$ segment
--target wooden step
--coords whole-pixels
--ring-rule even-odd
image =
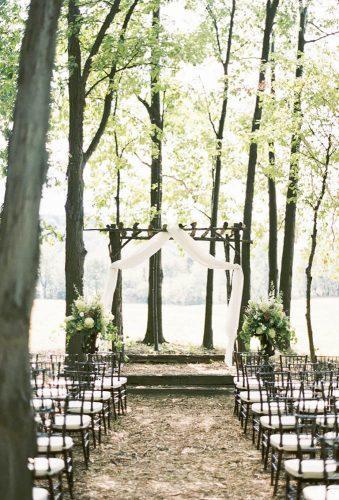
[[[231,375],[217,374],[163,374],[156,375],[152,374],[140,374],[138,375],[134,374],[128,375],[129,372],[122,374],[128,378],[128,386],[165,386],[178,387],[182,386],[191,387],[195,386],[202,387],[226,387],[230,388],[233,387],[233,378]]]
[[[163,363],[173,364],[178,363],[182,364],[189,363],[207,363],[224,361],[224,354],[202,354],[198,355],[192,354],[150,354],[129,354],[127,349],[126,355],[128,356],[129,362],[134,363],[139,363],[150,364],[154,363],[158,364]]]
[[[162,395],[178,395],[193,396],[197,395],[201,396],[222,395],[229,396],[234,393],[231,387],[202,386],[136,386],[138,385],[132,386],[128,385],[128,394],[145,395],[155,396]]]

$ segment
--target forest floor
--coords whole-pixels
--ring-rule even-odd
[[[263,472],[259,452],[253,447],[249,438],[244,436],[238,421],[233,415],[233,398],[225,396],[185,396],[175,397],[167,395],[148,396],[132,395],[129,399],[129,406],[127,415],[120,417],[108,435],[104,437],[102,446],[92,452],[90,470],[84,471],[81,461],[75,468],[75,499],[80,500],[111,500],[182,499],[208,499],[257,500],[270,498],[272,493],[268,474]]]

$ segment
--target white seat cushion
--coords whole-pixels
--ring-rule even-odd
[[[48,451],[52,452],[56,452],[71,449],[74,443],[70,436],[65,436],[65,441],[62,436],[55,436],[37,436],[37,448],[39,453],[44,453]]]
[[[280,409],[280,412],[284,412],[286,407],[285,403],[271,402],[269,403],[254,403],[252,406],[252,412],[255,413],[265,415],[269,414],[271,411],[271,414],[277,414]]]
[[[87,428],[91,423],[91,419],[89,415],[82,415],[82,421],[81,419],[81,415],[55,415],[55,422],[52,427],[61,429],[65,425],[66,430],[75,430]]]
[[[119,378],[115,377],[114,376],[112,380],[111,377],[106,377],[102,380],[96,380],[95,385],[96,389],[102,388],[105,390],[110,390],[115,388],[119,388],[127,383],[127,378],[125,377],[121,377],[118,379]]]
[[[326,415],[317,416],[316,421],[317,425],[324,427],[331,428],[333,428],[335,423],[335,418],[337,421],[339,426],[339,416],[337,416],[328,414],[325,416]]]
[[[326,440],[330,441],[333,440],[337,440],[339,437],[338,433],[333,431],[329,432],[326,432],[323,436]]]
[[[339,500],[339,485],[332,485],[326,488],[326,485],[316,485],[314,486],[308,486],[303,489],[303,496],[305,500]]]
[[[64,399],[67,395],[67,391],[65,388],[49,387],[45,387],[47,388],[38,389],[36,392],[38,397],[48,398],[53,399]]]
[[[258,379],[255,378],[241,379],[235,383],[236,387],[240,390],[244,390],[248,388],[251,390],[254,390],[259,388],[259,383]]]
[[[329,389],[324,389],[324,396],[326,397],[331,396],[337,398],[339,397],[339,389],[333,389],[327,388]]]
[[[67,412],[72,413],[81,413],[81,409],[83,413],[88,414],[97,413],[101,412],[103,408],[103,404],[99,402],[82,401],[76,400],[71,400],[68,404]]]
[[[272,416],[270,420],[270,417],[266,415],[261,417],[260,418],[260,422],[263,427],[267,428],[278,429],[280,426],[285,429],[292,429],[295,427],[296,423],[296,417],[292,415],[278,416]]]
[[[93,397],[93,401],[108,401],[111,397],[111,393],[108,391],[101,391],[98,390],[94,391],[85,391],[84,394],[84,399],[90,401]]]
[[[267,399],[267,395],[264,391],[260,393],[259,391],[249,391],[245,391],[241,393],[240,394],[240,399],[245,402],[254,403],[258,403],[261,401],[266,401]]]
[[[48,490],[38,487],[33,487],[32,500],[47,500],[49,499],[49,495]]]
[[[294,406],[297,412],[302,413],[323,413],[325,410],[325,402],[321,400],[299,400],[294,403]]]
[[[299,459],[290,459],[285,461],[285,470],[291,475],[295,477],[300,477],[312,479],[322,479],[324,476],[324,461],[320,459],[301,460],[301,474],[299,474]],[[326,467],[327,475],[330,476],[334,474],[336,470],[336,462],[333,460],[326,460]]]
[[[270,442],[272,447],[280,449],[286,451],[298,451],[298,436],[295,434],[283,434],[282,436],[279,434],[272,434],[270,437]],[[313,447],[312,444],[312,437],[309,435],[299,435],[299,449],[305,449],[315,447],[315,442],[313,439]]]
[[[33,459],[33,464],[29,464],[29,468],[34,471],[35,477],[41,477],[52,476],[58,474],[63,471],[65,466],[63,459],[58,458],[37,457]]]
[[[305,400],[312,399],[314,398],[314,394],[313,391],[309,390],[304,390],[302,393],[299,388],[293,389],[295,388],[289,388],[287,392],[288,395],[294,398],[296,398]]]
[[[51,399],[37,398],[33,398],[32,401],[33,408],[38,411],[39,410],[48,410],[52,408],[53,407],[53,403]]]

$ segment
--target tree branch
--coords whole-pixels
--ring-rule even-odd
[[[83,83],[85,86],[90,72],[93,58],[98,52],[101,46],[107,31],[113,21],[115,17],[119,11],[121,0],[115,0],[103,23],[100,28],[95,40],[90,51],[87,59],[85,63],[82,76]]]
[[[126,31],[134,10],[139,0],[134,0],[127,12],[120,32],[118,46],[114,57],[109,76],[109,82],[106,97],[105,95],[103,110],[101,119],[98,127],[87,149],[84,153],[84,163],[86,163],[89,159],[97,147],[105,130],[110,115],[113,96],[114,90],[113,85],[114,79],[116,75],[117,69],[117,60],[119,49],[124,42],[125,38]]]
[[[309,40],[305,40],[305,44],[310,43],[316,42],[320,40],[328,37],[331,36],[335,35],[339,33],[339,31],[335,31],[337,32],[333,32],[331,33],[325,34],[317,38]]]
[[[100,83],[108,78],[109,78],[109,74],[105,74],[105,76],[104,76],[95,82],[89,89],[85,94],[85,98],[86,97],[93,91],[96,86],[100,84]]]
[[[222,50],[221,46],[219,30],[216,18],[214,14],[210,5],[208,3],[206,6],[206,9],[212,21],[212,25],[213,24],[216,36],[216,40],[218,49],[219,56],[221,61],[222,61]]]
[[[137,99],[143,104],[147,111],[150,116],[151,116],[151,107],[149,103],[144,99],[138,95],[136,95]]]

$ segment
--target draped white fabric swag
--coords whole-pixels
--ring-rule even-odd
[[[118,274],[119,269],[127,269],[135,267],[147,260],[160,249],[171,238],[182,246],[185,251],[196,261],[207,268],[233,271],[232,287],[232,291],[229,304],[227,308],[226,331],[226,346],[225,361],[228,365],[232,365],[232,355],[234,343],[236,338],[239,321],[243,287],[243,272],[240,265],[222,261],[202,251],[199,244],[183,230],[177,226],[167,227],[167,231],[160,232],[154,236],[148,241],[139,247],[130,255],[111,264],[108,274],[103,297],[103,303],[106,309],[110,310],[114,292],[116,287]]]

